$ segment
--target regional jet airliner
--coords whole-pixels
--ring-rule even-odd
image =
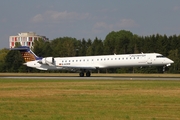
[[[167,67],[171,65],[171,64],[175,62],[168,58],[163,56],[162,54],[156,53],[148,53],[132,54],[108,55],[89,56],[69,57],[48,57],[42,58],[37,56],[33,53],[29,47],[23,46],[18,48],[14,48],[11,50],[19,50],[24,58],[26,63],[24,63],[24,65],[41,70],[63,70],[78,71],[80,75],[78,76],[83,77],[85,73],[87,77],[91,77],[91,70],[106,68],[111,68],[126,67],[130,67],[141,66],[139,67],[146,66],[162,66]]]

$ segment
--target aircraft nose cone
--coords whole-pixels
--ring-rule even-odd
[[[170,63],[174,63],[174,61],[172,60],[170,60]]]
[[[174,61],[170,59],[169,60],[170,65],[172,63],[174,63]]]

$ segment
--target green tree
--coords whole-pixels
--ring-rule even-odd
[[[81,56],[85,56],[86,54],[87,47],[87,43],[85,39],[82,39],[80,43],[79,50],[79,55]]]
[[[104,53],[107,54],[112,54],[117,53],[115,54],[130,53],[131,51],[132,50],[128,48],[129,46],[130,40],[132,40],[133,36],[133,35],[130,31],[120,30],[122,31],[115,32],[113,31],[107,35],[104,41],[104,49],[105,49]]]
[[[55,39],[50,42],[51,44],[52,52],[52,56],[57,57],[62,57],[75,56],[76,54],[76,49],[80,49],[76,47],[77,44],[77,40],[74,38],[69,37],[65,37],[63,38],[59,38]]]
[[[5,71],[8,72],[19,72],[19,68],[23,65],[21,64],[24,63],[24,60],[20,52],[18,51],[12,50],[10,51],[9,51],[5,59]]]
[[[47,51],[43,51],[45,50],[44,46],[45,48],[45,41],[42,39],[37,39],[39,40],[34,40],[33,46],[32,50],[34,51],[36,55],[42,57],[46,57],[44,56],[46,52]],[[48,50],[47,48],[46,50]]]
[[[93,55],[102,55],[103,53],[104,48],[103,50],[103,44],[102,40],[101,40],[96,37],[92,44]]]
[[[174,49],[176,50],[170,50],[169,52],[169,56],[168,57],[174,61],[174,65],[173,63],[172,65],[169,69],[169,71],[175,73],[179,73],[180,71],[180,58],[178,49]]]
[[[92,43],[91,39],[88,39],[87,44],[87,46],[86,55],[89,56],[93,55]]]
[[[5,60],[6,56],[9,51],[10,50],[3,48],[5,49],[1,49],[0,52],[0,72],[5,72]]]
[[[20,42],[16,42],[15,44],[15,48],[20,47],[21,46]]]
[[[3,63],[5,62],[5,58],[7,54],[9,51],[8,49],[4,48],[5,49],[1,49],[0,52],[0,62],[4,62]]]
[[[45,42],[45,41],[41,39],[37,40],[34,41],[34,45],[33,50],[38,56],[45,57],[51,56],[56,57],[78,56],[93,55],[112,54],[116,53],[117,54],[125,54],[129,53],[130,54],[143,52],[146,53],[150,53],[155,52],[163,54],[165,56],[167,56],[175,62],[169,69],[167,72],[175,73],[179,73],[180,72],[179,67],[180,69],[180,36],[174,35],[168,37],[165,35],[155,34],[157,35],[143,36],[139,36],[134,34],[129,31],[123,30],[121,30],[116,32],[114,31],[110,32],[106,37],[105,40],[98,39],[97,36],[92,42],[89,38],[86,42],[86,39],[78,40],[75,38],[67,37],[63,37],[57,38],[48,42]],[[138,73],[136,72],[145,73],[161,73],[162,71],[162,67],[145,67],[141,69],[138,67],[133,67],[135,68],[129,67],[131,68],[127,68],[115,69],[117,68],[105,70],[107,71],[105,72],[116,72],[123,73],[121,72],[134,73]],[[7,70],[6,69],[2,67],[7,65],[8,68],[8,64],[4,64],[3,62],[9,62],[5,60],[8,55],[10,60],[9,64],[14,64],[12,58],[14,59],[16,58],[11,57],[5,52],[0,52],[0,67],[1,67],[0,71],[5,70]],[[22,65],[19,69],[15,64],[14,66],[9,66],[8,71],[13,71],[15,67],[16,69],[17,67],[19,71],[23,71],[25,70]],[[33,69],[27,69],[28,71],[33,72],[40,72]],[[104,72],[104,70],[101,71]]]

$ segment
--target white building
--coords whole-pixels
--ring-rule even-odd
[[[14,36],[10,36],[9,38],[9,42],[10,48],[14,48],[16,43],[20,43],[22,47],[23,46],[29,46],[31,48],[33,46],[34,40],[43,39],[45,41],[49,40],[44,36],[37,35],[35,32],[27,32],[25,33],[18,33],[18,35]]]

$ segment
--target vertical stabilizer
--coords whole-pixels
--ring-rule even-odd
[[[25,61],[26,62],[38,60],[41,60],[42,58],[37,56],[33,53],[29,47],[25,46],[22,46],[17,48],[13,48],[10,50],[16,50],[20,51],[21,54]]]

